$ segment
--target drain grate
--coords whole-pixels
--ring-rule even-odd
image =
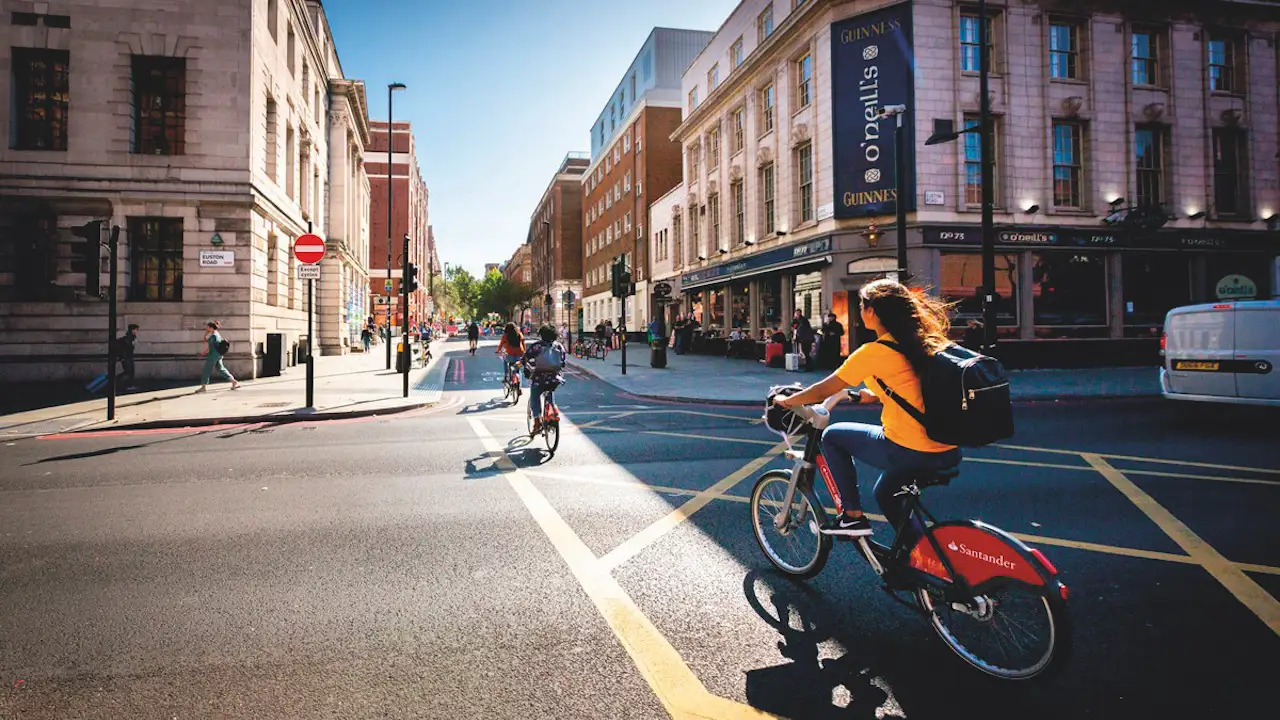
[[[287,407],[292,403],[286,402],[274,402],[272,403],[264,403],[259,405],[258,407],[263,408],[272,408]]]

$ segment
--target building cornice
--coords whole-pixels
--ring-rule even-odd
[[[728,78],[714,90],[691,112],[685,115],[682,122],[670,136],[671,141],[683,144],[708,117],[731,97],[736,97],[743,87],[749,84],[759,67],[774,60],[780,53],[782,48],[790,39],[795,28],[819,16],[820,12],[827,10],[836,0],[811,0],[802,7],[789,13],[780,25],[776,26],[773,33],[748,56],[739,67],[732,70]],[[898,3],[886,3],[866,10],[868,11]],[[686,75],[697,63],[696,58],[686,71]],[[682,102],[688,99],[684,96]]]

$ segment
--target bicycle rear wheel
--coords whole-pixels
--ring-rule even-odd
[[[800,578],[813,577],[821,571],[827,561],[832,545],[832,537],[819,533],[818,528],[827,521],[826,512],[810,488],[797,488],[780,529],[777,521],[784,510],[783,505],[791,478],[790,470],[772,470],[763,474],[756,483],[750,496],[750,510],[754,534],[761,549],[774,566],[786,574]]]
[[[543,437],[548,450],[552,455],[556,451],[560,437],[559,421],[555,420],[544,420]]]
[[[917,598],[921,606],[930,613],[931,623],[943,641],[959,656],[978,670],[1000,679],[1025,680],[1040,676],[1060,665],[1068,650],[1070,632],[1065,603],[1060,597],[1043,589],[1011,582],[988,590],[981,596],[962,603],[949,601],[942,590],[932,587],[917,589]]]
[[[527,407],[526,420],[527,418],[527,430],[529,437],[533,437],[534,417],[531,401]]]

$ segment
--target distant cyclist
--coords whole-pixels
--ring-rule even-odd
[[[469,323],[467,330],[467,335],[469,343],[469,351],[472,356],[474,356],[477,349],[480,332],[479,326],[474,320]]]
[[[504,378],[510,377],[512,366],[521,361],[525,353],[526,349],[523,337],[514,323],[509,322],[505,327],[503,334],[498,346],[497,354],[503,357],[504,365]]]
[[[940,300],[913,291],[895,280],[883,279],[864,285],[859,293],[861,323],[878,336],[878,342],[861,344],[832,375],[798,393],[777,401],[778,406],[789,408],[820,402],[852,386],[865,383],[868,388],[850,396],[862,403],[880,403],[886,385],[913,406],[927,412],[917,369],[924,366],[930,356],[949,344],[947,308]],[[905,514],[905,498],[895,493],[918,472],[954,467],[962,461],[959,448],[930,440],[923,426],[895,402],[887,402],[881,412],[881,425],[849,422],[833,423],[822,434],[822,449],[843,500],[844,513],[821,531],[829,535],[870,536],[871,526],[861,507],[854,457],[884,471],[874,487],[875,497],[890,523],[896,528]],[[920,534],[921,528],[906,528],[910,536]],[[898,350],[883,343],[894,343]]]
[[[531,434],[536,435],[541,429],[542,407],[542,394],[546,392],[548,401],[554,405],[552,392],[564,382],[563,371],[567,361],[567,354],[563,345],[558,340],[556,329],[551,325],[543,325],[538,332],[540,340],[529,346],[524,355],[524,364],[531,376],[530,409],[534,419],[534,423]]]

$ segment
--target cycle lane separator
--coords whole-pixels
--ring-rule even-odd
[[[1198,561],[1190,555],[1180,554],[1077,540],[1016,532],[1010,532],[1013,536],[1033,546],[1044,545],[1119,556],[1191,565],[1199,565]],[[696,496],[700,491],[692,489],[650,484],[641,480],[592,476],[583,476],[539,470],[525,470],[526,474],[536,479],[541,479],[590,483],[683,496]],[[1232,562],[1242,571],[1273,575],[1280,575],[1280,567],[1248,563]],[[749,505],[750,497],[726,493],[714,498],[718,500]],[[887,519],[880,514],[866,513],[872,521],[887,524]],[[828,514],[835,515],[834,508],[824,507]],[[1092,472],[1093,468],[1083,468]]]
[[[785,442],[770,443],[773,447],[763,455],[752,460],[706,489],[699,492],[683,504],[613,549],[598,560],[602,570],[611,571],[638,554],[677,527],[695,513],[771,462],[788,448]]]
[[[1229,560],[1127,477],[1098,454],[1080,453],[1081,457],[1123,494],[1156,525],[1276,634],[1280,636],[1280,602],[1245,573],[1243,569]]]
[[[635,664],[637,669],[668,712],[674,718],[747,718],[768,719],[776,716],[710,693],[694,674],[677,651],[633,601],[609,571],[600,564],[594,554],[531,481],[530,476],[513,462],[501,444],[484,425],[480,418],[467,418],[470,426],[488,452],[501,454],[495,465],[506,477],[509,484],[534,518]]]

